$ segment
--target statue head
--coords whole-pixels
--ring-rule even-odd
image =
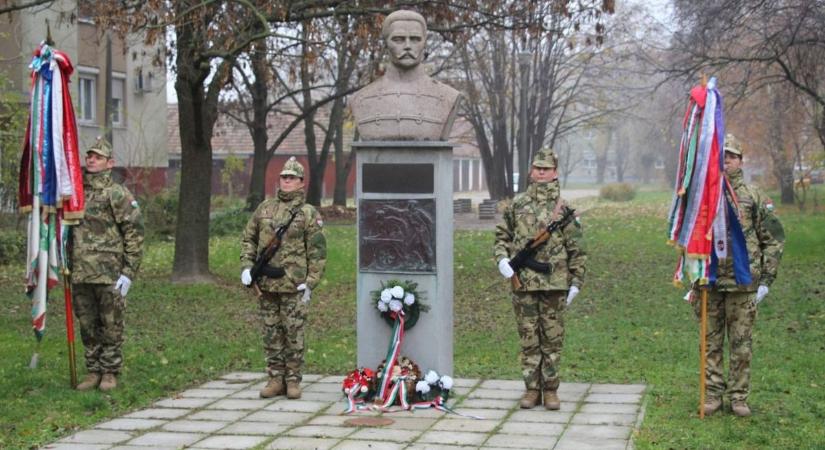
[[[424,17],[419,13],[408,10],[398,10],[387,16],[383,22],[381,35],[385,42],[392,64],[400,70],[409,70],[419,65],[423,60],[427,34],[427,26]]]

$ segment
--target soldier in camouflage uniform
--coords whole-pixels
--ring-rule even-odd
[[[96,143],[86,152],[84,175],[85,215],[81,223],[73,228],[71,241],[72,289],[74,296],[74,308],[79,322],[88,373],[84,380],[76,386],[78,390],[88,390],[97,387],[102,391],[108,391],[116,387],[122,364],[122,351],[126,295],[138,270],[142,254],[144,228],[138,203],[128,189],[112,180],[110,171],[114,165],[111,145],[99,137]]]
[[[241,277],[243,285],[250,286],[253,282],[250,270],[259,254],[263,252],[278,228],[289,223],[280,246],[268,264],[269,268],[282,269],[284,273],[279,276],[263,276],[255,282],[260,292],[260,311],[263,321],[262,331],[269,381],[260,393],[261,397],[268,398],[284,394],[285,388],[288,399],[296,399],[301,397],[300,385],[304,360],[304,328],[311,292],[320,282],[326,262],[326,241],[323,233],[321,216],[313,206],[305,203],[303,185],[304,169],[294,157],[288,160],[281,171],[277,196],[261,203],[248,222],[242,237],[241,263],[243,268]]]
[[[516,274],[509,262],[535,235],[560,216],[569,205],[561,199],[557,173],[557,157],[551,150],[545,149],[536,154],[530,173],[531,183],[525,192],[517,195],[503,213],[503,223],[497,226],[494,252],[501,274],[507,278],[518,276],[522,284],[520,289],[514,289],[512,301],[521,342],[521,362],[526,391],[520,402],[522,408],[534,408],[543,396],[544,407],[555,411],[561,406],[556,392],[560,383],[558,370],[564,335],[563,312],[578,293],[584,279],[586,258],[582,243],[582,228],[577,218],[559,231],[555,231],[534,256],[536,262],[548,264],[550,269],[546,274],[525,266]]]
[[[742,147],[733,135],[727,134],[725,140],[725,172],[737,199],[740,220],[745,237],[753,284],[741,286],[736,284],[731,257],[720,261],[717,273],[717,282],[708,293],[707,313],[708,317],[706,365],[706,390],[707,398],[703,407],[706,415],[712,414],[722,407],[722,398],[726,391],[730,398],[732,411],[737,416],[744,417],[752,415],[747,400],[750,390],[750,365],[752,357],[752,331],[757,312],[757,306],[765,297],[776,276],[784,245],[784,232],[781,224],[773,212],[773,203],[764,193],[754,186],[745,184],[742,168]],[[723,376],[723,345],[726,334],[729,341],[729,373],[727,385]],[[692,301],[695,312],[698,318],[700,314],[700,302]],[[691,301],[700,297],[700,292],[694,288],[690,296]]]

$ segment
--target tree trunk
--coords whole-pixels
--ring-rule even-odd
[[[249,189],[246,202],[246,209],[253,212],[257,207],[265,198],[265,185],[266,171],[270,159],[270,155],[267,151],[267,144],[265,140],[263,143],[263,148],[259,150],[259,142],[253,138],[254,150],[253,155]]]
[[[175,86],[178,99],[179,119],[179,130],[181,142],[181,180],[175,237],[175,251],[171,278],[173,282],[184,283],[212,281],[209,271],[209,220],[212,173],[212,155],[211,138],[217,114],[217,92],[215,88],[226,75],[226,66],[222,64],[213,78],[208,91],[204,89],[204,83],[211,70],[198,63],[197,53],[199,49],[193,24],[176,25],[177,41],[176,66],[178,70]]]
[[[253,152],[252,171],[250,179],[250,187],[247,197],[247,209],[252,212],[266,197],[265,187],[266,172],[271,155],[268,151],[267,116],[268,112],[269,68],[267,62],[267,46],[266,41],[260,41],[253,44],[250,54],[251,66],[254,80],[249,88],[253,112],[252,123],[247,123],[253,142]]]
[[[212,169],[212,150],[210,140],[205,138],[203,131],[204,123],[203,99],[197,97],[203,89],[200,81],[191,82],[179,71],[176,84],[178,99],[181,147],[181,180],[175,239],[175,251],[172,275],[172,282],[197,282],[210,279],[208,259],[209,223]],[[178,57],[179,63],[178,67],[184,67],[180,63],[181,57]]]
[[[596,152],[596,165],[597,163],[596,172],[597,178],[596,180],[597,184],[603,184],[605,181],[605,175],[608,159],[608,154],[613,138],[613,127],[608,126],[603,132],[607,134],[605,137],[606,141],[602,149]]]
[[[350,171],[354,157],[354,150],[345,155],[343,148],[343,121],[339,121],[335,126],[334,150],[335,152],[335,184],[333,198],[333,205],[342,206],[346,206],[347,200],[347,192],[348,180]]]
[[[603,184],[605,181],[605,174],[607,162],[607,158],[606,154],[599,153],[596,157],[596,184]]]
[[[786,151],[784,117],[787,111],[786,95],[782,89],[773,89],[773,108],[771,120],[771,130],[770,147],[768,152],[772,160],[773,166],[773,172],[777,180],[781,193],[781,204],[794,204],[793,177],[793,159],[789,155],[790,152]]]

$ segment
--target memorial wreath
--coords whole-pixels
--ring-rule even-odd
[[[390,326],[394,326],[399,316],[404,316],[401,318],[404,325],[404,332],[414,327],[419,319],[421,312],[425,312],[429,310],[428,306],[422,302],[424,298],[422,294],[417,290],[418,284],[410,280],[402,281],[391,279],[381,283],[381,288],[370,292],[373,303],[384,319]]]

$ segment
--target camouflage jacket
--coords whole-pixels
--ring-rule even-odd
[[[506,208],[503,214],[503,223],[496,227],[494,250],[496,261],[506,258],[512,258],[524,247],[526,243],[550,223],[557,201],[565,202],[559,196],[558,182],[544,184],[532,183],[525,192],[517,195],[510,206]],[[517,273],[525,291],[567,290],[571,286],[581,287],[584,281],[586,256],[582,241],[582,228],[577,218],[561,230],[553,233],[548,241],[538,249],[534,257],[536,261],[549,264],[551,268],[549,273],[541,273],[525,267]]]
[[[287,274],[283,277],[276,279],[263,276],[258,283],[262,291],[271,292],[297,292],[296,287],[305,282],[312,290],[318,285],[322,276],[326,262],[326,241],[323,233],[321,216],[313,206],[305,203],[303,190],[286,193],[279,190],[276,198],[268,199],[261,203],[249,220],[243,233],[240,260],[243,269],[251,268],[256,258],[265,248],[279,227],[287,222],[293,210],[298,212],[284,235],[280,248],[269,262],[270,266],[283,268]]]
[[[764,193],[754,186],[745,184],[742,171],[740,170],[727,176],[736,195],[739,209],[740,220],[745,238],[750,261],[750,269],[753,281],[751,285],[741,286],[736,285],[731,259],[721,260],[718,267],[716,288],[721,291],[730,291],[751,292],[756,291],[759,285],[770,286],[776,278],[778,267],[784,248],[784,231],[781,223],[773,212],[773,205],[770,199]]]
[[[133,280],[138,272],[143,250],[144,230],[141,212],[137,202],[128,189],[112,180],[110,170],[97,173],[84,173],[85,209],[84,217],[78,226],[72,226],[71,257],[73,283],[107,284],[116,282],[121,274]]]

